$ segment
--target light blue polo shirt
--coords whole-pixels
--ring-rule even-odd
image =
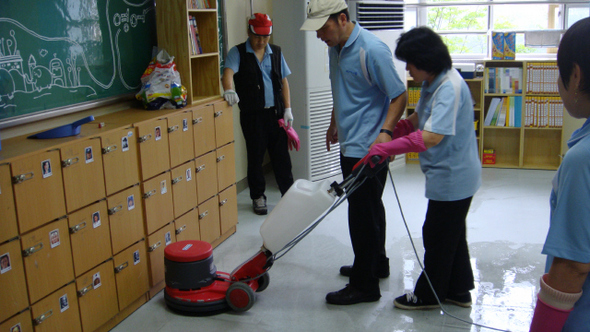
[[[257,61],[263,77],[265,97],[265,107],[270,107],[274,106],[274,100],[273,87],[271,77],[272,63],[269,55],[273,53],[269,45],[267,45],[262,62]],[[225,68],[231,68],[236,74],[239,70],[240,64],[240,55],[236,45],[230,49],[225,60]],[[281,79],[286,77],[291,74],[291,72],[284,58],[283,54],[281,54],[281,72],[282,76]],[[245,44],[247,53],[255,53],[251,46],[249,38],[248,38]]]
[[[354,22],[355,26],[345,45],[341,50],[339,45],[329,48],[331,86],[334,103],[334,111],[340,145],[340,151],[345,157],[362,158],[367,154],[369,147],[377,137],[386,117],[391,100],[405,92],[405,87],[395,69],[391,52],[388,46],[375,35]]]
[[[543,249],[542,253],[547,255],[546,272],[548,272],[554,257],[558,257],[582,263],[590,263],[590,120],[587,120],[581,128],[574,132],[567,144],[569,148],[552,182],[552,189],[550,199],[551,214],[549,231]],[[590,275],[584,283],[582,296],[577,302],[562,331],[586,331],[590,326]]]
[[[419,129],[428,131],[445,136],[440,143],[419,154],[420,164],[426,179],[426,190],[425,195],[428,199],[440,201],[454,201],[463,199],[473,196],[481,186],[481,165],[478,153],[474,127],[474,110],[470,91],[466,83],[454,68],[443,72],[436,77],[430,86],[427,80],[422,85],[421,96],[416,107],[419,120]]]

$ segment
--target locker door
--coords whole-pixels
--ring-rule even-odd
[[[10,174],[10,168],[9,164],[0,164],[0,210],[2,217],[2,222],[0,222],[0,243],[1,243],[17,236],[18,234],[18,230],[15,207],[12,184]]]
[[[231,143],[217,149],[216,154],[218,182],[218,187],[220,191],[234,184],[236,180],[235,159],[234,145],[235,144]]]
[[[225,99],[214,104],[214,119],[215,125],[216,147],[219,147],[234,141],[233,126],[233,107],[228,105]]]
[[[34,303],[70,281],[74,280],[74,275],[69,233],[68,230],[68,220],[63,218],[22,236],[21,243],[21,247],[23,251],[23,259],[26,272],[26,277],[29,293],[30,303]]]
[[[76,279],[76,286],[80,310],[80,314],[83,331],[94,331],[101,326],[118,313],[118,307],[117,292],[114,273],[113,261],[109,260]]]
[[[104,177],[107,196],[111,195],[135,184],[139,183],[139,174],[137,136],[135,133],[135,128],[126,128],[109,132],[101,135],[102,155],[104,167]]]
[[[215,149],[216,145],[215,140],[214,109],[213,105],[207,105],[202,107],[197,108],[192,111],[193,115],[193,124],[194,142],[195,158]]]
[[[221,229],[221,234],[224,234],[237,224],[238,220],[237,199],[237,195],[236,186],[234,185],[220,192],[218,196],[219,202],[220,223]]]
[[[221,236],[220,232],[219,211],[218,200],[214,197],[205,202],[198,207],[199,219],[200,232],[201,236],[201,240],[211,243]]]
[[[0,324],[0,331],[10,331],[8,332],[16,331],[20,331],[24,332],[33,331],[33,327],[31,317],[31,312],[27,309],[26,311],[22,312],[16,316],[15,316]]]
[[[168,138],[167,123],[165,119],[147,121],[136,124],[138,135],[141,175],[142,180],[146,180],[165,171],[170,169],[170,158]]]
[[[17,211],[18,221],[21,233],[25,233],[32,229],[63,216],[66,214],[65,203],[59,152],[54,150],[54,151],[43,152],[30,156],[22,158],[11,163],[11,167],[13,178],[13,187]]]
[[[79,312],[78,299],[76,291],[75,282],[70,284],[56,291],[47,297],[32,306],[33,324],[35,327],[35,332],[50,331],[56,331],[65,332],[82,330]]]
[[[194,161],[190,161],[171,170],[172,182],[172,189],[174,205],[174,215],[176,219],[189,210],[197,206],[197,195],[195,165]]]
[[[142,188],[143,192],[142,196],[144,204],[145,218],[145,222],[147,234],[151,234],[166,224],[171,222],[174,218],[172,192],[170,172],[167,172],[142,183]]]
[[[147,250],[150,272],[150,288],[165,280],[164,251],[166,246],[176,241],[174,223],[171,223],[149,236],[147,242]]]
[[[217,183],[217,176],[216,153],[213,151],[200,157],[195,160],[197,187],[197,196],[199,204],[212,197],[218,192]]]
[[[146,253],[145,240],[142,240],[120,253],[114,257],[115,272],[115,276],[117,287],[117,292],[120,312],[149,290],[148,266]]]
[[[107,201],[103,200],[73,213],[69,215],[69,227],[75,275],[78,276],[103,262],[112,256],[109,220],[107,209]]]
[[[28,307],[28,299],[24,267],[21,254],[20,244],[18,240],[14,240],[0,245],[0,259],[1,263],[0,274],[0,300],[0,321],[3,321]]]
[[[176,241],[193,240],[201,240],[200,231],[198,215],[198,209],[194,207],[194,209],[190,211],[176,220],[175,220],[174,224],[176,236]]]
[[[74,143],[60,149],[61,159],[61,165],[63,169],[63,181],[64,185],[67,211],[71,212],[106,197],[105,190],[103,167],[101,155],[101,147],[99,139],[89,139],[87,140],[77,140]]]
[[[112,252],[114,255],[144,237],[143,214],[143,204],[139,186],[135,186],[107,198],[107,204],[111,235]]]
[[[170,159],[171,167],[173,168],[181,164],[194,158],[194,142],[192,126],[192,112],[188,111],[183,111],[167,117],[169,138]]]

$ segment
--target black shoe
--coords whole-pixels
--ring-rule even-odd
[[[363,302],[374,302],[379,300],[381,296],[379,293],[374,294],[370,293],[366,293],[355,289],[348,284],[347,284],[345,288],[335,292],[328,293],[326,297],[326,301],[330,304],[339,305],[348,305],[355,304]]]
[[[471,307],[472,303],[472,300],[470,292],[454,295],[448,295],[445,301],[454,304],[461,307],[467,308]]]
[[[394,302],[394,306],[401,309],[410,310],[435,309],[440,307],[438,303],[434,302],[426,302],[418,298],[414,293],[410,292],[395,299]]]
[[[255,214],[260,215],[266,215],[267,213],[267,209],[266,200],[264,196],[262,196],[257,199],[254,199],[253,202],[253,209]]]
[[[351,276],[352,266],[353,265],[345,265],[340,267],[340,273],[342,276],[349,277]],[[377,272],[376,276],[379,278],[388,278],[390,274],[389,270],[389,266],[386,268],[381,269]]]

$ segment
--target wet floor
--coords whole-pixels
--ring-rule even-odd
[[[468,239],[476,288],[472,291],[473,305],[470,309],[445,304],[445,314],[440,309],[425,311],[406,311],[393,308],[393,298],[412,290],[421,269],[406,231],[390,179],[383,195],[387,211],[387,247],[392,276],[380,282],[382,298],[378,302],[344,306],[327,305],[325,301],[326,293],[344,288],[348,280],[338,274],[339,266],[352,263],[353,256],[348,233],[345,203],[328,215],[319,226],[283,257],[276,262],[269,272],[270,283],[267,289],[257,294],[257,301],[250,310],[241,314],[230,312],[208,317],[189,317],[179,315],[166,309],[162,291],[116,327],[113,331],[362,331],[495,331],[471,323],[487,326],[498,330],[527,331],[532,315],[538,289],[538,280],[544,269],[545,257],[540,254],[548,227],[550,182],[555,171],[510,170],[485,168],[483,172],[483,186],[474,197],[468,217]],[[259,229],[265,218],[251,213],[251,203],[247,190],[238,194],[239,222],[236,233],[214,250],[214,261],[219,271],[229,272],[256,253],[262,244]],[[428,201],[424,197],[424,178],[418,165],[407,165],[390,170],[419,259],[423,256],[421,229]],[[274,207],[280,198],[278,191],[269,179],[268,199],[269,208]]]

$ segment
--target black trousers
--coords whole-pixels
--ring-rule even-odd
[[[268,151],[277,184],[282,195],[288,190],[293,183],[292,166],[289,154],[287,136],[285,130],[279,127],[275,107],[253,111],[240,111],[240,121],[243,133],[246,143],[248,163],[247,164],[247,178],[250,191],[250,198],[256,199],[264,195],[266,183],[264,178],[263,165],[264,157],[267,150]]]
[[[444,301],[448,295],[455,295],[467,292],[474,288],[474,279],[466,237],[466,217],[473,197],[455,201],[439,201],[429,200],[426,218],[422,229],[425,252],[424,259],[425,270],[440,300]],[[422,272],[415,287],[414,293],[421,299],[427,302],[436,302],[434,295],[423,272]]]
[[[379,284],[379,279],[376,275],[376,271],[383,265],[389,265],[389,260],[386,255],[385,245],[386,235],[386,224],[385,211],[382,198],[388,168],[384,168],[372,178],[368,179],[348,197],[348,207],[349,229],[353,251],[355,256],[350,279],[350,285],[355,288],[368,293],[380,293]],[[341,168],[344,178],[351,174],[353,166],[361,159],[340,156]]]

